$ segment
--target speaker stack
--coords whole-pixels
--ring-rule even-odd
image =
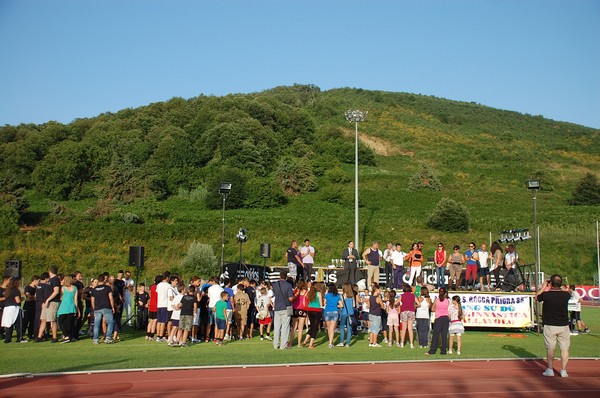
[[[268,243],[261,243],[260,248],[260,257],[263,258],[270,258],[270,244]]]
[[[21,260],[7,260],[5,263],[5,276],[16,277],[21,277],[21,272],[22,264]]]
[[[143,268],[144,264],[144,246],[130,246],[129,253],[129,266],[139,268]]]

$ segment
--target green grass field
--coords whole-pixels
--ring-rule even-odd
[[[93,346],[89,338],[65,345],[48,343],[3,344],[0,356],[1,374],[63,372],[120,369],[196,366],[243,365],[272,364],[392,361],[428,359],[449,360],[453,359],[530,358],[540,358],[545,356],[543,336],[520,330],[488,329],[469,329],[463,339],[462,354],[459,358],[456,354],[446,356],[436,355],[429,357],[424,356],[426,349],[389,347],[369,348],[365,333],[352,340],[351,348],[327,349],[327,338],[325,333],[319,333],[316,349],[274,350],[270,341],[262,341],[257,337],[250,340],[229,342],[220,348],[213,343],[196,344],[188,348],[172,348],[163,343],[150,342],[144,339],[144,334],[125,328],[122,341],[111,345]],[[571,337],[571,357],[600,358],[600,307],[583,307],[582,317],[592,331],[588,334]]]

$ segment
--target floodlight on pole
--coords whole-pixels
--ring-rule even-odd
[[[345,118],[350,122],[355,122],[355,241],[354,239],[355,246],[359,251],[361,250],[359,244],[359,210],[358,177],[358,123],[364,121],[368,115],[368,111],[353,110],[349,110],[345,112]]]
[[[232,184],[229,182],[220,182],[219,192],[222,196],[222,234],[221,238],[222,242],[221,249],[221,272],[224,273],[224,255],[225,233],[225,205],[226,199],[230,192],[232,188]]]
[[[534,229],[533,234],[534,242],[535,272],[536,276],[534,279],[536,293],[539,289],[538,284],[538,279],[541,271],[539,249],[539,237],[537,223],[537,191],[541,189],[541,185],[540,180],[536,179],[531,179],[526,181],[526,186],[528,190],[533,191],[533,219]],[[539,318],[539,306],[536,300],[536,317],[537,331],[539,336],[540,331]]]

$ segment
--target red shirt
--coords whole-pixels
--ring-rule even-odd
[[[157,294],[156,289],[157,285],[153,284],[150,288],[150,292],[149,309],[150,312],[157,312]]]
[[[409,311],[415,312],[415,295],[411,292],[403,292],[401,296],[401,305],[400,312]]]

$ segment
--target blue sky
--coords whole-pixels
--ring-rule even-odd
[[[56,120],[66,124],[74,119],[180,97],[189,98],[200,94],[219,95],[260,91],[280,85],[314,84],[325,90],[338,87],[353,87],[399,92],[410,92],[472,102],[600,128],[600,1],[592,0],[471,0],[322,1],[246,0],[233,1],[81,0],[0,0],[0,125]]]

